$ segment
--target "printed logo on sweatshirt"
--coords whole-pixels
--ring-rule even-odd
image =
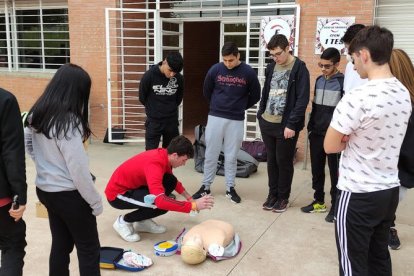
[[[217,77],[217,81],[220,85],[229,86],[235,86],[242,87],[246,86],[247,82],[245,78],[236,77],[229,75],[224,76],[222,75],[218,75]]]
[[[177,80],[175,77],[171,77],[169,81],[166,87],[165,87],[162,85],[153,85],[153,90],[156,95],[167,96],[173,95],[177,92],[178,88]]]

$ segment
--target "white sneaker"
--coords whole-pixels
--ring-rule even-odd
[[[115,230],[125,241],[130,242],[136,242],[140,240],[140,236],[136,233],[134,232],[133,225],[132,223],[126,223],[128,222],[121,223],[119,220],[121,216],[117,218],[113,225],[113,227]]]
[[[134,222],[133,226],[136,232],[142,232],[155,233],[160,234],[166,232],[166,227],[161,225],[159,225],[152,220],[151,219],[147,219],[142,221]]]

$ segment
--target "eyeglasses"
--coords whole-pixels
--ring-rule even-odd
[[[285,51],[283,49],[282,51],[272,54],[271,52],[269,55],[269,57],[274,58],[279,56],[283,54],[282,53]]]
[[[328,70],[334,65],[332,64],[324,64],[318,63],[318,65],[320,68],[324,68],[324,69]]]

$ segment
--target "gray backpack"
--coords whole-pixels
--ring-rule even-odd
[[[203,173],[204,169],[205,152],[206,148],[204,131],[205,133],[205,126],[201,125],[197,125],[195,128],[195,133],[194,152],[194,156],[195,170],[198,172]],[[240,149],[237,155],[237,168],[236,177],[240,177],[245,178],[249,177],[252,173],[256,172],[258,167],[259,162],[244,150]],[[220,153],[218,161],[216,175],[224,175],[224,161],[225,157],[222,151]]]

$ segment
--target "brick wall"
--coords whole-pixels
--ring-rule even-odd
[[[31,73],[18,73],[0,72],[0,86],[5,89],[13,93],[16,97],[18,101],[21,111],[28,111],[32,106],[36,100],[41,94],[45,88],[51,78],[52,74],[46,73],[41,73],[37,74]]]
[[[367,25],[371,25],[373,21],[373,15],[375,0],[317,0],[296,0],[296,3],[300,5],[301,10],[300,21],[299,57],[305,61],[310,72],[311,84],[311,99],[313,96],[313,89],[315,80],[321,73],[320,68],[316,65],[319,61],[319,55],[314,54],[314,49],[316,30],[317,17],[355,17],[355,22]],[[305,142],[305,131],[302,132],[298,142],[298,159],[303,161]],[[344,72],[346,61],[345,56],[341,56],[341,63],[340,70]],[[308,107],[308,111],[310,111],[310,104]]]
[[[91,138],[101,140],[104,136],[107,125],[107,106],[106,59],[105,28],[105,8],[115,8],[119,1],[115,0],[91,0],[87,1],[81,0],[68,0],[69,14],[71,61],[83,67],[90,75],[92,79],[92,88],[90,102],[90,122],[93,133],[97,136]]]
[[[90,121],[94,134],[98,137],[92,137],[100,140],[103,138],[107,125],[106,69],[105,32],[105,15],[104,10],[108,7],[116,7],[118,0],[91,0],[87,1],[79,0],[68,0],[71,61],[83,67],[90,75],[92,79],[92,87],[90,105],[91,109],[90,116]],[[52,73],[35,73],[13,72],[0,72],[0,85],[1,87],[14,93],[18,99],[20,107],[22,111],[28,110],[42,93],[49,81],[53,75]]]

